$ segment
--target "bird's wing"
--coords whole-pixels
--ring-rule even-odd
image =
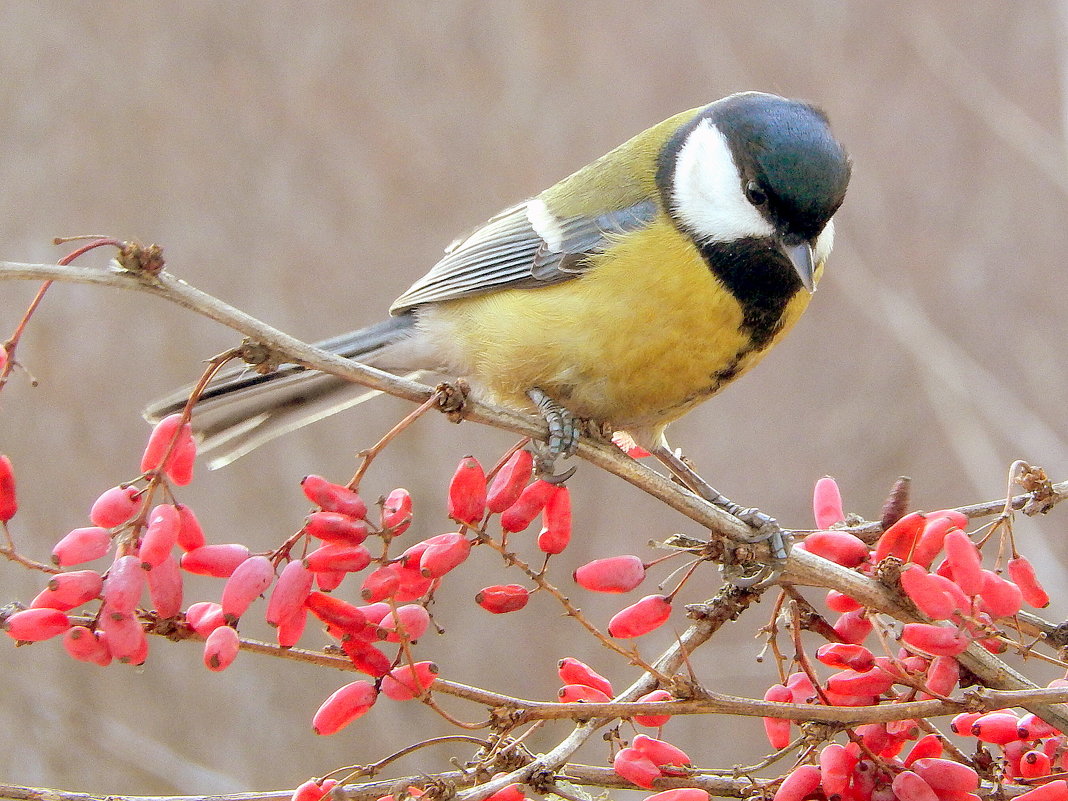
[[[422,304],[452,300],[502,289],[546,286],[576,277],[588,267],[586,256],[604,249],[612,237],[649,225],[657,212],[655,200],[647,199],[622,209],[561,219],[550,216],[541,201],[535,199],[506,209],[465,237],[450,245],[442,259],[424,276],[395,301],[390,311],[395,316]]]

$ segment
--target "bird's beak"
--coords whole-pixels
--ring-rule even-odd
[[[804,287],[810,294],[815,292],[814,275],[815,266],[812,246],[807,240],[797,244],[789,244],[783,243],[783,249],[792,264]]]

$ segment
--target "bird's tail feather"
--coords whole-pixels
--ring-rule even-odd
[[[380,393],[329,375],[287,364],[268,374],[258,374],[244,367],[225,372],[209,383],[194,409],[192,423],[201,453],[213,455],[208,464],[213,469],[227,464],[278,437],[368,400]],[[390,363],[391,351],[398,350],[414,334],[414,316],[407,314],[391,318],[381,323],[320,342],[317,346],[338,355],[387,369],[406,366]],[[150,405],[144,412],[146,419],[153,422],[182,409],[187,401],[191,387],[186,387]],[[424,371],[406,372],[407,377],[415,377]]]

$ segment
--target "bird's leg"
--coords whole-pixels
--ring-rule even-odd
[[[682,458],[681,454],[673,450],[664,442],[652,448],[652,453],[687,487],[699,496],[743,522],[753,530],[753,535],[744,541],[752,543],[768,541],[772,556],[772,563],[765,565],[753,576],[743,575],[727,576],[732,583],[742,588],[766,585],[773,581],[781,571],[788,554],[789,534],[780,527],[775,519],[754,508],[744,508],[727,498],[709,484]]]
[[[533,388],[526,393],[536,406],[540,414],[547,424],[549,434],[545,448],[539,448],[536,455],[538,472],[542,479],[554,483],[562,483],[576,471],[574,467],[560,475],[553,475],[554,464],[560,456],[568,457],[572,455],[578,444],[581,432],[580,421],[567,409],[538,388]]]

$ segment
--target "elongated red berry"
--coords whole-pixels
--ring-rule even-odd
[[[529,451],[519,450],[514,453],[497,473],[490,484],[487,494],[486,504],[489,511],[495,514],[500,514],[516,502],[532,477],[533,457]]]
[[[575,703],[579,702],[592,703],[607,703],[611,701],[611,697],[598,689],[581,684],[565,684],[558,692],[558,700],[563,703]]]
[[[558,674],[563,684],[580,684],[597,689],[610,698],[615,695],[610,681],[583,662],[571,657],[565,657],[558,662]]]
[[[503,614],[519,610],[525,607],[529,601],[530,591],[521,585],[514,584],[496,585],[483,588],[475,595],[475,602],[484,609],[494,614]]]
[[[826,685],[829,690],[846,696],[878,696],[890,689],[894,682],[893,675],[876,666],[864,672],[849,670],[842,671],[832,675],[826,680]]]
[[[906,770],[897,774],[892,781],[892,790],[897,801],[938,801],[938,796],[930,785],[920,776],[914,772]]]
[[[809,676],[804,671],[796,671],[787,678],[786,686],[791,692],[791,701],[796,704],[808,704],[818,697],[816,690]]]
[[[107,528],[114,528],[127,522],[136,514],[140,506],[137,488],[132,486],[117,486],[107,490],[98,497],[91,507],[89,515],[90,521],[96,526]]]
[[[176,544],[181,525],[181,519],[177,508],[169,504],[160,504],[153,508],[149,515],[138,552],[142,565],[150,569],[159,564],[169,555]]]
[[[177,541],[178,546],[185,552],[204,546],[206,541],[203,531],[192,509],[184,505],[177,505],[179,517],[179,529]]]
[[[833,611],[841,613],[857,611],[863,608],[861,604],[851,597],[835,590],[829,590],[826,595],[825,602],[828,608]]]
[[[46,640],[61,634],[68,630],[71,625],[68,616],[63,612],[57,609],[44,607],[22,610],[13,614],[3,623],[3,627],[7,634],[14,640],[32,642]]]
[[[945,536],[951,529],[960,525],[953,516],[947,514],[933,513],[927,515],[925,524],[911,555],[911,561],[925,568],[929,568],[933,561],[943,549]]]
[[[340,513],[353,518],[361,520],[365,518],[367,510],[366,504],[355,491],[347,487],[330,482],[321,476],[309,475],[302,478],[301,487],[306,497],[324,511]]]
[[[413,665],[405,664],[393,669],[382,679],[381,686],[382,693],[394,700],[400,701],[412,699],[430,687],[433,683],[438,673],[438,668],[433,662],[425,661]]]
[[[613,770],[623,778],[640,787],[651,789],[655,780],[663,775],[659,767],[646,755],[635,748],[627,747],[617,752],[613,760]]]
[[[1068,801],[1068,782],[1062,779],[1046,783],[1015,797],[1015,801]]]
[[[419,570],[425,578],[436,578],[442,576],[461,564],[467,559],[471,551],[472,543],[462,533],[450,533],[442,536],[423,551],[419,559]]]
[[[981,557],[977,548],[965,532],[960,529],[953,529],[945,535],[944,542],[948,562],[953,570],[953,579],[968,596],[977,595],[982,591],[983,581],[981,562]]]
[[[909,767],[915,762],[920,759],[931,758],[937,758],[941,756],[943,752],[943,744],[939,735],[935,734],[929,734],[922,737],[914,744],[904,762],[905,767]]]
[[[169,554],[166,558],[152,569],[146,573],[146,579],[153,608],[160,619],[165,619],[174,617],[180,612],[183,598],[183,585],[182,574],[177,560],[173,554]]]
[[[183,570],[191,573],[221,578],[228,578],[237,568],[241,564],[249,558],[250,554],[247,547],[238,543],[206,545],[187,552],[180,558],[180,565]]]
[[[543,510],[543,528],[538,537],[537,543],[540,550],[545,553],[552,555],[561,553],[565,550],[570,541],[572,529],[572,521],[570,497],[570,490],[565,486],[556,486],[554,491],[550,493]]]
[[[52,550],[52,558],[54,563],[61,567],[65,567],[94,560],[107,554],[111,544],[109,530],[97,526],[93,527],[77,528],[71,531],[60,540]]]
[[[539,479],[530,484],[523,489],[518,499],[502,513],[500,519],[503,530],[507,532],[513,533],[525,530],[541,512],[556,486],[543,480]]]
[[[476,527],[480,523],[485,512],[487,494],[485,473],[479,461],[472,456],[466,456],[460,462],[452,478],[448,491],[448,516],[457,522]]]
[[[485,801],[525,801],[526,797],[521,788],[521,785],[517,783],[511,783],[494,793],[486,797]]]
[[[636,724],[653,728],[658,728],[663,726],[673,717],[669,714],[644,714],[642,715],[634,715],[632,719]],[[647,693],[636,700],[643,703],[651,702],[664,702],[674,700],[672,696],[667,690],[662,689],[658,689]]]
[[[955,656],[965,650],[968,644],[968,637],[957,631],[956,627],[916,623],[908,623],[902,628],[902,641],[932,655]]]
[[[634,638],[642,636],[660,627],[670,618],[671,604],[667,597],[655,594],[646,596],[613,616],[608,625],[609,636],[620,638]]]
[[[326,571],[359,572],[369,565],[372,558],[370,553],[364,545],[329,544],[321,547],[307,555],[302,562],[310,570],[318,572]]]
[[[693,760],[681,749],[664,740],[653,738],[643,734],[637,734],[633,739],[631,745],[648,757],[664,772],[671,772],[671,768],[679,768],[691,765]]]
[[[240,641],[237,631],[229,626],[218,626],[206,638],[203,654],[203,660],[206,667],[210,670],[218,672],[226,669],[233,662],[237,655],[240,647]]]
[[[382,528],[392,536],[398,536],[403,533],[409,528],[412,518],[412,499],[408,489],[398,488],[390,492],[382,504]]]
[[[763,719],[766,735],[772,748],[776,750],[780,750],[788,746],[790,742],[790,731],[791,721],[787,719],[764,717]],[[764,695],[764,701],[787,703],[793,703],[793,694],[790,688],[780,684],[770,686]]]
[[[364,600],[370,603],[381,601],[392,596],[398,591],[400,584],[400,577],[397,564],[388,564],[374,570],[365,577],[361,590],[361,594]]]
[[[980,780],[976,771],[970,766],[951,760],[939,758],[922,758],[914,761],[911,767],[937,794],[961,792],[973,793],[978,790]]]
[[[804,550],[846,567],[856,567],[868,560],[870,554],[869,547],[866,543],[854,535],[843,531],[817,531],[807,536],[803,542]]]
[[[277,625],[276,638],[279,645],[284,648],[291,648],[299,642],[305,628],[308,616],[306,608],[302,607],[288,617],[282,620]]]
[[[991,570],[982,569],[982,582],[981,601],[983,606],[994,619],[1012,617],[1020,611],[1023,603],[1023,597],[1020,588],[1015,584],[1002,578]]]
[[[282,622],[295,615],[303,608],[305,601],[312,590],[314,575],[300,560],[292,560],[281,572],[269,599],[266,614],[266,621],[273,626],[280,626]]]
[[[63,645],[68,654],[74,659],[99,665],[106,666],[112,662],[112,656],[106,644],[106,638],[83,626],[74,626],[67,630],[63,637]]]
[[[53,575],[48,582],[48,586],[37,595],[30,604],[30,608],[52,608],[67,612],[99,596],[102,588],[102,577],[94,570],[80,570]]]
[[[391,610],[377,622],[379,636],[383,636],[387,641],[396,643],[401,641],[402,637],[411,642],[418,640],[428,629],[430,622],[430,616],[425,607],[419,604],[406,604],[395,609]]]
[[[985,713],[979,712],[971,713],[965,712],[957,715],[951,720],[950,727],[951,731],[955,734],[962,737],[968,737],[973,736],[972,727],[975,721]]]
[[[224,586],[221,603],[224,615],[230,624],[236,622],[245,612],[254,600],[266,591],[274,581],[274,566],[266,556],[260,555],[250,557],[235,569]]]
[[[384,677],[393,667],[393,661],[372,644],[359,638],[351,638],[341,642],[341,648],[349,658],[355,669],[377,679]]]
[[[1038,750],[1032,750],[1025,753],[1021,758],[1019,768],[1020,777],[1027,779],[1033,779],[1048,775],[1051,771],[1052,766],[1052,762],[1050,757],[1042,751]]]
[[[1020,718],[1018,726],[1018,733],[1021,739],[1026,740],[1034,740],[1061,736],[1062,732],[1043,720],[1033,713],[1029,713]]]
[[[893,556],[907,562],[922,530],[926,519],[922,513],[914,512],[901,518],[883,533],[877,542],[872,561],[876,563],[889,556]]]
[[[366,629],[366,619],[360,610],[343,600],[317,591],[310,593],[305,600],[305,607],[323,622],[352,633],[358,633]]]
[[[1019,556],[1010,560],[1007,567],[1011,579],[1021,590],[1024,601],[1034,608],[1043,608],[1049,605],[1050,599],[1048,594],[1044,589],[1038,579],[1031,563],[1026,557]]]
[[[873,653],[864,646],[846,643],[827,643],[818,648],[815,655],[817,660],[828,666],[846,668],[861,672],[871,669],[875,664]]]
[[[343,571],[313,571],[318,589],[324,592],[331,592],[337,588],[343,581],[347,573]]]
[[[835,524],[843,521],[845,517],[840,491],[836,481],[831,476],[824,476],[816,482],[813,494],[813,512],[817,529],[826,529]]]
[[[917,564],[910,564],[900,573],[900,581],[901,587],[910,599],[922,613],[935,620],[946,620],[956,611],[956,604],[953,598],[943,590],[937,581],[932,581],[930,576],[924,568]]]
[[[925,685],[932,694],[943,696],[949,695],[956,686],[960,677],[960,669],[956,659],[951,656],[936,656],[931,662],[926,675]]]
[[[105,610],[129,614],[137,607],[146,584],[146,571],[142,569],[140,559],[132,554],[116,558],[103,581],[102,594]]]
[[[142,458],[141,467],[143,473],[163,468],[174,483],[181,485],[188,484],[192,477],[192,463],[196,452],[190,425],[182,422],[181,414],[176,413],[163,419],[156,425],[151,433]],[[161,464],[170,449],[166,465]],[[172,449],[171,443],[177,435],[177,441]]]
[[[313,513],[306,518],[304,531],[308,534],[329,543],[356,545],[361,544],[368,536],[367,526],[363,521],[338,512],[320,511]]]
[[[329,735],[335,733],[367,712],[374,704],[377,698],[377,692],[372,684],[364,680],[359,680],[338,688],[320,707],[313,719],[313,730],[320,735]]]
[[[577,568],[573,574],[574,581],[587,590],[608,593],[625,593],[639,586],[645,578],[646,572],[645,565],[639,557],[632,555],[621,555],[592,561]]]
[[[126,664],[142,664],[148,656],[148,642],[141,624],[134,616],[117,612],[109,612],[101,615],[98,624],[101,630],[105,633],[109,650],[114,658]]]
[[[186,486],[192,482],[194,475],[194,468],[197,451],[196,443],[192,435],[191,427],[187,424],[182,427],[182,431],[176,444],[172,457],[168,460],[164,470],[171,482],[179,486]]]
[[[206,637],[216,628],[225,624],[225,618],[220,604],[213,602],[198,602],[191,605],[185,612],[186,622],[199,636]]]
[[[13,518],[18,508],[13,467],[10,460],[6,455],[0,454],[0,522],[6,522]]]
[[[320,784],[313,779],[309,780],[298,786],[291,797],[290,801],[323,801],[338,783],[336,779],[324,779]]]
[[[859,758],[844,746],[837,743],[832,743],[825,746],[820,752],[819,761],[822,787],[827,798],[843,795],[849,784]]]
[[[873,625],[866,615],[866,611],[862,608],[857,610],[843,613],[832,627],[843,642],[855,644],[862,644],[871,632]]]
[[[709,801],[710,797],[709,793],[703,789],[692,787],[685,787],[681,788],[676,788],[664,791],[648,796],[644,801]]]
[[[793,769],[782,782],[773,797],[773,801],[802,801],[814,793],[820,784],[821,776],[819,768],[813,765],[800,765]]]
[[[1022,739],[1019,734],[1019,720],[1016,715],[1008,712],[992,712],[980,716],[972,724],[971,733],[981,741],[1001,745]]]

